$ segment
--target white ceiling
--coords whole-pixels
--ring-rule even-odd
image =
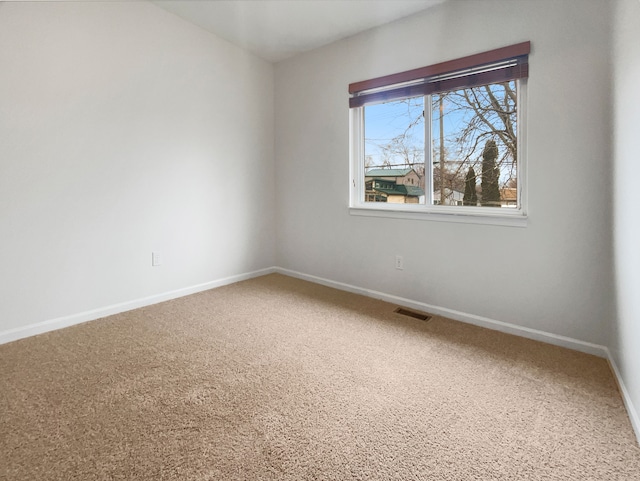
[[[447,0],[154,0],[156,5],[233,43],[248,50],[269,61],[276,62],[305,51],[313,49],[377,26],[405,17]]]

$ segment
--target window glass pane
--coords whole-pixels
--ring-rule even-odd
[[[433,205],[454,205],[517,208],[517,176],[516,81],[510,81],[432,95],[432,119]]]
[[[425,204],[425,161],[424,157],[425,145],[424,97],[411,98],[372,105],[364,107],[365,140],[364,145],[365,181],[365,202],[375,202]]]

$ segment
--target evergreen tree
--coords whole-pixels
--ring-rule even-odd
[[[500,201],[499,180],[499,176],[500,172],[496,162],[498,155],[498,149],[495,140],[488,140],[482,154],[483,158],[482,165],[482,178],[481,182],[482,194],[481,205],[491,207],[501,207]]]
[[[476,189],[476,175],[473,167],[470,167],[467,173],[465,180],[465,188],[463,200],[463,206],[476,206],[478,201]]]

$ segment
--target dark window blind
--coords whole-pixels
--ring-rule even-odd
[[[528,77],[528,55],[530,51],[530,41],[517,44],[425,67],[354,83],[349,85],[350,98],[349,103],[350,108],[397,99],[430,94],[513,80]]]

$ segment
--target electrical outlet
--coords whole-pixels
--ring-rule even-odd
[[[403,270],[403,257],[399,255],[396,255],[395,260],[395,268],[399,270]]]
[[[159,266],[162,264],[162,260],[161,255],[159,252],[152,252],[152,266]]]

